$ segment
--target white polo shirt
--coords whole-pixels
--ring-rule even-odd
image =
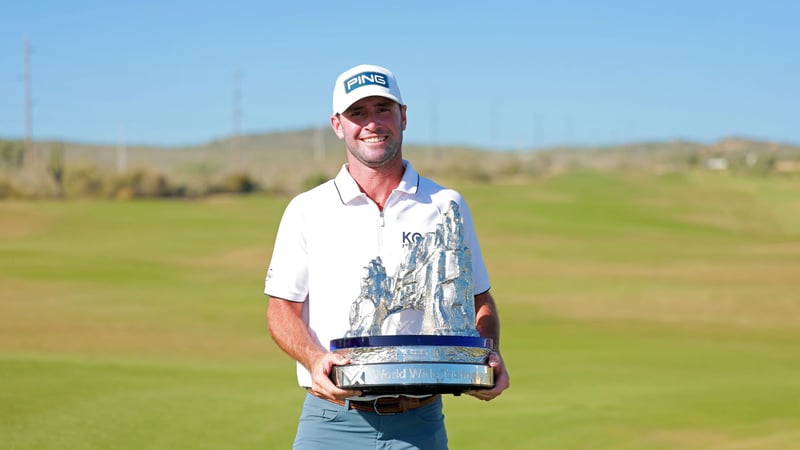
[[[456,191],[444,188],[418,174],[408,161],[404,161],[405,171],[401,182],[388,198],[383,211],[361,191],[345,165],[334,179],[295,197],[286,208],[279,227],[272,257],[265,281],[265,294],[290,301],[304,302],[303,314],[312,334],[324,348],[329,348],[330,340],[344,337],[350,327],[349,316],[351,305],[359,295],[363,270],[374,258],[380,256],[388,276],[393,276],[405,252],[405,247],[413,242],[416,235],[434,231],[451,200],[458,203],[463,221],[464,240],[472,255],[473,290],[476,295],[490,290],[489,279],[477,239],[471,214],[462,196]],[[421,312],[409,310],[388,317],[382,334],[418,334],[421,328]],[[312,383],[310,373],[298,362],[297,367],[298,383],[309,388]]]

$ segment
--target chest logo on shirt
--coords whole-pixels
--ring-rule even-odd
[[[412,245],[417,241],[423,239],[423,235],[418,232],[402,232],[402,239],[403,245]]]

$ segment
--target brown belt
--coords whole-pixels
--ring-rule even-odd
[[[349,409],[354,409],[360,411],[375,413],[381,415],[387,415],[401,413],[428,405],[441,397],[440,393],[429,397],[417,398],[403,396],[397,397],[383,397],[372,400],[362,401],[349,401]],[[342,400],[328,400],[340,406],[345,406],[346,402]]]

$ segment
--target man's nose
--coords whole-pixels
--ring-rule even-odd
[[[379,116],[376,112],[367,112],[364,118],[364,128],[377,128],[381,123]]]

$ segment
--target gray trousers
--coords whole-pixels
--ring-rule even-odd
[[[293,448],[302,450],[339,448],[351,450],[400,449],[447,450],[447,440],[441,398],[428,405],[402,413],[391,415],[382,415],[349,409],[316,397],[309,392],[306,396],[303,406]]]

